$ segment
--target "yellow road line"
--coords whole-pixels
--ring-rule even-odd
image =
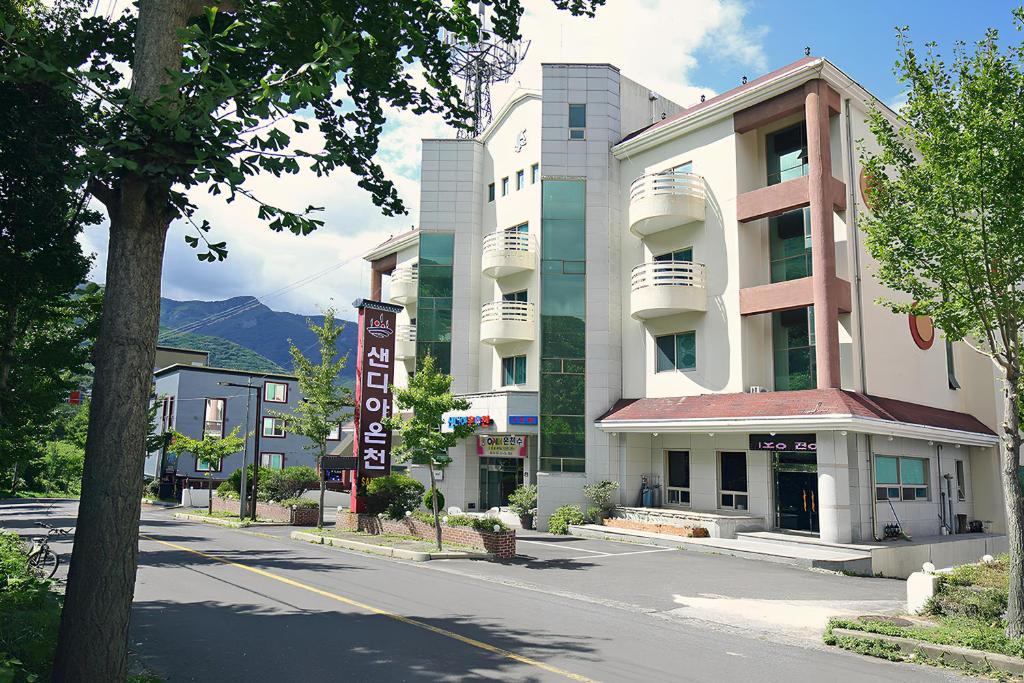
[[[267,571],[143,534],[140,537],[157,543],[241,569],[366,611],[440,635],[505,658],[525,664],[583,683],[598,683],[595,680],[495,646],[430,624],[363,603],[353,599],[308,585]]]

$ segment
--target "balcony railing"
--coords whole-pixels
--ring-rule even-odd
[[[631,184],[629,215],[630,229],[635,235],[642,237],[671,228],[687,224],[691,222],[705,220],[706,183],[701,175],[685,172],[643,174]]]
[[[408,360],[416,357],[416,327],[413,325],[399,325],[396,329],[395,356],[400,360]]]
[[[533,302],[509,301],[502,300],[485,303],[481,309],[481,341],[490,345],[519,341],[533,341],[536,335],[535,308]]]
[[[397,267],[392,273],[390,279],[390,293],[389,295],[391,302],[403,305],[408,305],[415,302],[417,297],[418,279],[418,269],[414,267]]]
[[[639,265],[634,268],[631,275],[631,314],[633,318],[641,320],[691,311],[705,311],[707,304],[705,266],[700,263],[685,261],[658,261]]]
[[[492,278],[496,278],[536,268],[537,254],[536,240],[530,233],[514,231],[499,231],[485,236],[482,245],[482,269],[484,274]]]

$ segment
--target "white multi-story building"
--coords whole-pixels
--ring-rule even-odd
[[[400,385],[427,352],[454,376],[454,390],[472,400],[472,410],[450,419],[475,419],[481,436],[455,448],[442,485],[448,504],[476,511],[504,504],[517,483],[539,485],[539,526],[562,503],[584,503],[583,484],[617,480],[622,506],[661,506],[725,536],[746,529],[787,529],[819,534],[827,542],[877,539],[897,518],[905,531],[922,536],[964,531],[977,519],[995,532],[1004,528],[996,449],[998,390],[992,363],[960,344],[947,344],[925,318],[896,315],[874,302],[889,293],[878,284],[856,223],[867,207],[857,145],[871,140],[865,121],[872,96],[826,59],[810,56],[687,109],[664,99],[607,64],[544,64],[541,90],[518,90],[478,139],[424,139],[419,228],[381,244],[365,256],[372,266],[371,296],[402,304],[398,348]]]

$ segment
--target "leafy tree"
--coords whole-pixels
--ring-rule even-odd
[[[126,477],[144,446],[146,406],[158,329],[163,247],[170,222],[182,218],[196,228],[186,239],[207,262],[226,257],[226,245],[208,236],[213,226],[198,219],[190,194],[203,192],[252,203],[271,229],[303,235],[323,225],[312,206],[292,209],[271,205],[254,194],[248,180],[258,174],[328,173],[348,168],[387,216],[404,212],[404,204],[374,158],[389,106],[424,114],[437,113],[454,126],[469,127],[473,115],[460,101],[444,36],[473,41],[481,36],[479,19],[469,0],[318,0],[270,3],[253,0],[138,0],[135,12],[110,20],[88,12],[89,0],[56,0],[55,5],[33,4],[38,12],[77,20],[29,27],[4,20],[5,72],[62,78],[73,86],[87,121],[77,134],[78,159],[90,193],[105,206],[110,221],[104,313],[96,348],[92,414],[73,562],[69,576],[54,675],[59,680],[119,680],[125,677],[127,631],[138,546],[137,525],[140,504],[135,477]],[[521,0],[484,1],[493,6],[493,31],[504,39],[518,36]],[[551,0],[574,14],[590,13],[604,0]],[[319,131],[300,144],[292,137],[307,131],[315,120]],[[24,13],[20,2],[11,13]]]
[[[303,398],[291,414],[278,414],[287,419],[289,431],[307,438],[310,443],[306,448],[316,451],[320,493],[319,527],[323,527],[324,513],[325,479],[321,459],[327,455],[327,441],[332,431],[339,426],[343,409],[351,407],[353,403],[352,393],[347,387],[339,385],[338,379],[347,362],[347,354],[336,359],[337,340],[345,327],[335,323],[333,309],[324,312],[324,320],[321,326],[310,323],[309,328],[317,337],[319,349],[320,363],[315,363],[304,356],[301,350],[290,342],[290,349],[299,389]]]
[[[944,62],[931,42],[922,56],[914,47],[905,28],[899,31],[897,74],[910,92],[897,124],[876,108],[870,115],[870,128],[879,145],[879,152],[861,152],[869,187],[870,213],[862,224],[870,252],[878,263],[877,278],[888,287],[908,295],[903,301],[883,301],[892,311],[930,316],[949,341],[963,341],[991,359],[1003,381],[1004,397],[1001,433],[1001,473],[1011,554],[1007,630],[1009,637],[1024,637],[1024,498],[1018,473],[1021,436],[1018,406],[1022,391],[1022,328],[1024,317],[1024,147],[1021,123],[1024,119],[1024,44],[1001,49],[994,28],[970,50],[958,43],[951,65]],[[1014,11],[1016,29],[1024,29],[1024,9]]]
[[[168,450],[178,456],[189,452],[195,457],[197,468],[200,464],[205,468],[209,492],[208,512],[212,513],[212,501],[214,492],[210,483],[213,470],[219,469],[224,458],[239,452],[245,447],[245,438],[238,436],[241,427],[236,427],[231,433],[223,437],[207,435],[200,439],[194,439],[175,431],[171,431]]]
[[[434,492],[432,502],[437,548],[442,549],[440,517],[435,469],[443,470],[453,461],[447,451],[460,441],[472,435],[476,430],[476,424],[455,424],[450,432],[442,431],[443,416],[446,412],[469,409],[471,404],[467,400],[454,397],[451,392],[452,376],[437,372],[435,359],[428,355],[423,360],[421,367],[409,380],[407,388],[393,387],[394,403],[397,408],[412,412],[412,418],[403,418],[398,412],[382,421],[385,428],[397,431],[402,440],[394,450],[394,454],[399,462],[410,462],[427,466],[430,474],[430,490]]]
[[[42,461],[42,470],[40,478],[46,492],[57,492],[67,495],[77,495],[81,489],[81,481],[84,463],[84,450],[79,446],[73,443],[62,441],[51,441],[46,443],[44,455]]]

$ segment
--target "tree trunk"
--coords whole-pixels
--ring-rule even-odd
[[[1024,636],[1024,495],[1020,479],[1020,448],[1021,444],[1019,406],[1020,390],[1020,377],[1016,362],[1012,361],[1005,382],[1002,445],[1002,466],[1001,470],[1007,521],[1007,537],[1010,555],[1009,585],[1006,634],[1010,637],[1017,638]]]
[[[162,259],[167,228],[166,192],[159,192],[135,177],[122,179],[114,207],[108,207],[111,219],[103,313],[94,355],[95,374],[78,521],[54,665],[53,681],[120,681],[125,680],[128,630],[138,554],[138,530],[141,502],[138,490],[145,452],[148,408],[159,319],[159,303]]]
[[[207,485],[209,494],[208,497],[208,515],[212,517],[212,503],[214,492],[212,488],[212,483],[211,474],[208,472],[206,476],[207,478]]]
[[[324,525],[324,512],[325,490],[325,473],[323,467],[323,453],[321,453],[318,465],[320,484],[318,527],[322,529]]]
[[[439,511],[436,483],[433,464],[429,464],[431,493],[434,521],[436,545],[439,552],[443,550],[442,541],[442,532]]]

